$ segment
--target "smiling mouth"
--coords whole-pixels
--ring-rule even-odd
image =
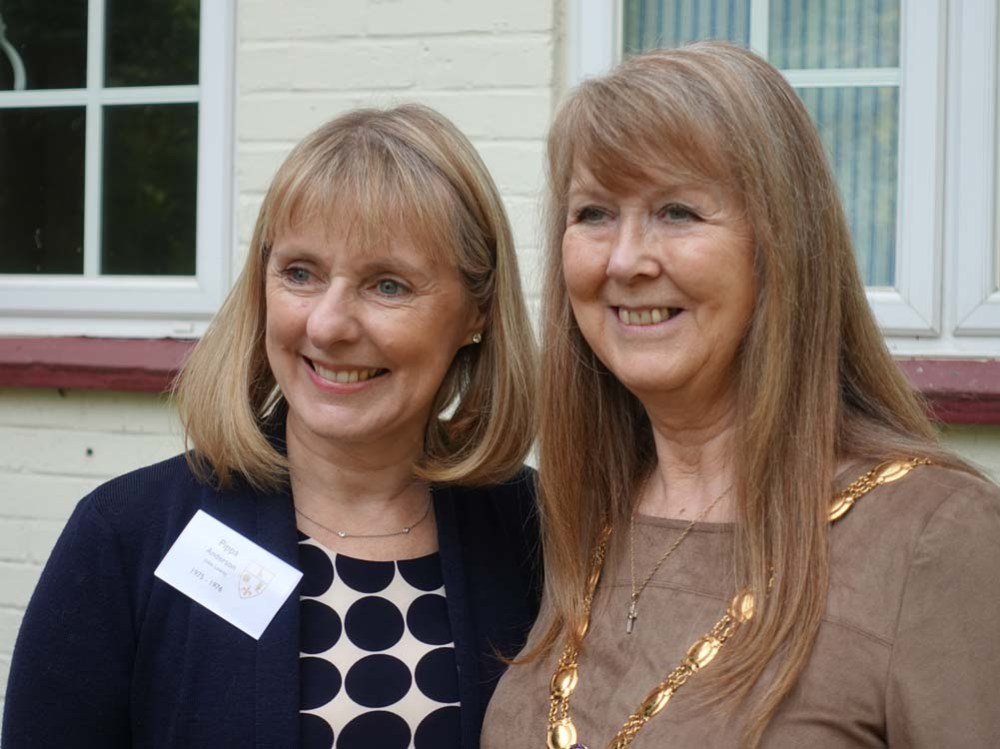
[[[639,326],[654,325],[672,319],[685,310],[679,307],[665,307],[630,309],[623,307],[616,307],[617,314],[620,321],[626,325]]]
[[[311,369],[321,378],[332,383],[347,384],[363,382],[388,374],[389,370],[382,368],[350,368],[334,369],[328,368],[310,359],[304,357]]]

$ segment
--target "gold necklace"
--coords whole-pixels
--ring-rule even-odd
[[[410,532],[427,518],[430,512],[431,502],[428,501],[423,514],[413,523],[409,526],[405,526],[401,530],[392,532],[369,534],[362,534],[352,533],[331,528],[317,521],[296,508],[296,513],[317,526],[343,539],[348,538],[366,539],[379,538],[385,538],[404,535],[408,535]]]
[[[711,662],[740,625],[753,617],[756,603],[753,593],[745,588],[735,595],[726,611],[709,632],[692,644],[682,662],[651,690],[637,709],[630,714],[609,745],[609,749],[627,749],[643,726],[664,709],[674,695],[692,676]],[[579,682],[578,647],[567,643],[557,664],[550,683],[550,702],[546,743],[547,749],[589,749],[586,745],[579,743],[577,730],[569,712],[569,701]],[[828,511],[828,519],[832,523],[843,517],[862,496],[880,486],[904,478],[915,466],[931,464],[927,458],[912,458],[904,461],[891,461],[880,464],[857,479],[835,496]],[[592,603],[601,575],[612,528],[606,527],[600,536],[593,558],[584,599],[584,618],[576,631],[581,642],[588,630]]]
[[[637,618],[637,606],[640,596],[662,565],[678,548],[697,523],[704,519],[718,503],[731,490],[732,484],[724,492],[719,495],[695,518],[690,522],[666,552],[660,557],[637,590],[636,583],[634,545],[634,511],[630,518],[629,531],[631,594],[625,630],[627,634],[632,634]]]
[[[349,538],[362,539],[385,538],[407,535],[415,528],[423,522],[428,516],[433,502],[432,498],[428,497],[427,503],[423,513],[415,522],[408,526],[404,526],[402,530],[390,532],[369,534],[353,533],[341,530],[337,530],[321,523],[303,512],[297,507],[295,507],[295,512],[302,517],[319,527],[343,539]],[[403,492],[411,486],[413,482],[403,489]],[[399,496],[402,492],[393,496]]]

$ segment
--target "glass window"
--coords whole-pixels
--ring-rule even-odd
[[[625,0],[623,8],[623,46],[626,54],[663,46],[674,46],[700,39],[721,39],[756,48],[789,77],[816,122],[836,176],[850,224],[862,276],[869,287],[893,287],[896,273],[896,254],[900,36],[900,0],[631,0]]]
[[[900,35],[899,0],[770,0],[768,17],[769,27],[768,59],[780,69],[895,68],[899,66]]]
[[[195,275],[195,246],[197,162],[197,104],[135,105],[106,107],[104,111],[103,219],[101,273],[111,275]]]
[[[623,8],[624,52],[628,54],[656,48],[675,47],[694,40],[706,39],[727,40],[748,46],[750,42],[750,0],[740,0],[709,2],[702,0],[627,0]]]
[[[0,5],[0,46],[5,46],[5,54],[0,54],[0,91],[15,89],[15,69],[22,67],[25,74],[25,89],[59,89],[80,88],[86,86],[87,60],[87,34],[88,12],[87,3],[75,0],[4,0]]]
[[[0,109],[0,261],[0,273],[21,274],[78,274],[83,272],[84,153],[85,112],[83,107]]]
[[[189,85],[198,83],[199,48],[199,0],[174,0],[154,2],[137,2],[133,0],[106,0],[106,31],[105,86],[144,86]]]
[[[828,87],[800,89],[799,93],[818,126],[841,192],[853,239],[860,270],[868,286],[892,287],[895,277],[895,259],[897,200],[897,157],[898,87]]]
[[[4,0],[0,5],[0,192],[0,274],[195,276],[196,265],[199,105],[199,0],[89,0]]]

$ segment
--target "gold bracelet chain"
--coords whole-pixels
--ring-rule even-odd
[[[756,603],[753,593],[745,589],[735,595],[726,611],[709,632],[700,638],[691,646],[682,662],[651,690],[641,704],[626,720],[609,745],[609,749],[627,749],[643,726],[664,709],[674,695],[692,676],[711,662],[742,623],[753,617]],[[568,642],[558,662],[550,683],[550,702],[546,743],[548,749],[589,749],[578,741],[578,732],[569,713],[570,699],[579,682],[578,647]],[[828,512],[828,519],[831,524],[843,517],[861,497],[880,486],[903,478],[916,466],[931,463],[927,458],[912,458],[905,461],[891,461],[880,464],[857,479],[834,497]],[[612,531],[610,526],[603,531],[593,556],[584,601],[584,618],[578,626],[578,641],[582,641],[588,631],[592,604],[605,562],[607,546]]]

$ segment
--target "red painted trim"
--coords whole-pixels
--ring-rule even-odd
[[[0,338],[0,387],[67,388],[126,391],[164,392],[168,387],[196,341],[167,339],[33,338]],[[947,360],[914,359],[898,361],[910,381],[926,398],[935,417],[944,423],[959,424],[1000,424],[1000,360]]]
[[[160,339],[26,338],[0,338],[0,387],[62,388],[152,392],[165,392],[196,341],[189,340]]]
[[[935,417],[944,423],[957,424],[1000,424],[1000,360],[943,360],[913,359],[899,361],[899,365],[915,388],[924,395]]]

